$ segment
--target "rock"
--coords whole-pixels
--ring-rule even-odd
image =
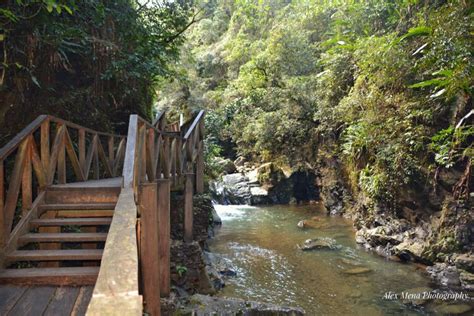
[[[353,268],[343,271],[344,274],[352,275],[356,275],[365,274],[372,272],[372,270],[368,268],[364,267],[355,267],[357,268]]]
[[[418,306],[423,305],[428,301],[427,299],[423,299],[424,295],[424,293],[428,293],[432,291],[432,289],[431,288],[423,287],[419,287],[417,288],[410,289],[403,291],[403,293],[402,302],[407,305],[411,305]]]
[[[468,271],[472,273],[474,273],[474,254],[462,254],[458,256],[457,256],[455,260],[455,264],[458,269],[462,269]]]
[[[231,204],[251,204],[251,197],[250,188],[248,184],[248,178],[243,175],[239,173],[233,173],[235,174],[230,174],[223,176],[224,193],[226,197]]]
[[[305,220],[302,220],[297,223],[297,227],[301,228],[305,228]]]
[[[304,315],[305,311],[301,308],[297,307],[287,307],[251,301],[247,301],[239,299],[214,297],[206,295],[196,294],[189,298],[188,302],[181,305],[175,313],[179,315],[194,315],[198,316],[217,315],[276,315],[283,316],[287,315],[296,316]]]
[[[242,156],[238,157],[234,162],[234,165],[238,167],[240,167],[244,166],[244,164],[246,161],[244,157]]]
[[[336,250],[341,248],[341,246],[337,244],[335,240],[327,237],[321,237],[319,238],[309,239],[305,241],[303,245],[297,247],[304,251],[317,250]]]
[[[232,174],[238,171],[235,164],[229,159],[218,159],[216,162],[224,174]]]
[[[443,315],[457,315],[464,314],[472,310],[472,306],[471,306],[467,304],[443,304],[439,306],[436,306],[433,310],[436,314]]]
[[[442,285],[447,286],[459,286],[460,284],[459,273],[456,267],[445,263],[438,263],[434,265],[426,268],[426,270],[432,279]]]
[[[222,225],[222,221],[221,219],[214,208],[213,206],[211,215],[212,217],[212,223],[215,225]]]
[[[270,200],[268,196],[268,191],[261,187],[255,186],[250,186],[251,202],[252,206],[253,205],[270,204]]]
[[[425,248],[425,244],[421,242],[418,242],[410,239],[401,243],[393,248],[394,252],[394,254],[398,256],[403,261],[415,261],[422,260],[422,254]]]
[[[464,290],[473,291],[474,291],[474,274],[464,270],[459,270],[460,274],[459,277],[461,284],[461,285]]]

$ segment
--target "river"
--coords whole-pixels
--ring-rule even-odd
[[[403,292],[416,288],[435,288],[419,266],[390,261],[362,249],[355,243],[354,232],[350,221],[340,217],[328,217],[319,205],[254,207],[248,206],[226,206],[216,205],[216,210],[223,222],[216,235],[209,243],[211,251],[221,255],[228,260],[238,275],[226,280],[226,287],[217,295],[225,297],[234,297],[288,306],[301,306],[309,315],[424,315],[434,308],[433,302],[428,302],[428,307],[422,308],[409,307],[403,303],[401,299],[393,299],[395,294],[401,296]],[[329,237],[335,239],[342,247],[338,250],[320,250],[304,252],[296,247],[307,239],[317,237]],[[303,229],[296,227],[299,220],[313,218],[317,224],[315,229]],[[365,268],[365,273],[357,274],[347,274],[357,268]]]

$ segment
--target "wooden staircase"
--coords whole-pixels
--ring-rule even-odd
[[[115,181],[92,181],[71,184],[50,186],[46,191],[44,199],[37,207],[37,218],[31,219],[28,224],[29,228],[27,232],[18,236],[17,243],[17,248],[5,254],[6,269],[0,270],[0,283],[28,285],[32,284],[81,285],[95,284],[98,274],[104,246],[116,203],[120,193],[121,179],[117,177]]]
[[[60,302],[70,310],[77,305],[73,300],[87,304],[87,315],[142,315],[143,309],[150,315],[160,315],[160,297],[170,296],[170,192],[172,188],[184,189],[184,242],[193,242],[193,194],[204,192],[204,111],[200,111],[184,124],[176,123],[166,124],[165,113],[161,112],[152,123],[134,114],[130,116],[127,136],[99,132],[49,115],[42,115],[26,127],[0,150],[0,315],[5,310],[13,312],[19,307],[42,306],[42,310],[61,297],[63,290],[69,293],[71,301]],[[4,306],[9,301],[2,296],[2,291],[15,294],[16,306]],[[78,294],[78,286],[88,287],[94,285],[92,297]]]

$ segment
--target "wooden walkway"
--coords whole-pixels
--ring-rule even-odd
[[[200,111],[182,126],[176,123],[167,124],[163,112],[152,123],[131,114],[127,136],[99,132],[50,116],[41,115],[0,150],[0,315],[140,315],[144,312],[150,315],[160,315],[160,297],[168,297],[170,292],[170,190],[181,190],[184,197],[184,242],[193,242],[193,194],[203,192],[204,157],[204,112]]]
[[[93,286],[73,287],[34,286],[10,286],[2,285],[0,288],[0,315],[5,315],[18,316],[16,315],[29,316],[45,315],[52,316],[64,316],[71,315],[80,316],[86,314],[87,307],[92,296]]]

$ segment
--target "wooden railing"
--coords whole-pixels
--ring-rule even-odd
[[[170,292],[170,191],[171,185],[178,186],[184,183],[185,206],[184,241],[192,241],[193,227],[192,199],[194,192],[203,192],[203,158],[204,112],[200,111],[187,125],[185,130],[181,130],[180,126],[175,124],[170,127],[165,124],[165,113],[160,114],[154,122],[150,123],[135,114],[130,117],[123,171],[123,186],[108,235],[97,282],[87,314],[92,315],[112,314],[120,310],[120,314],[141,315],[142,311],[140,303],[142,299],[138,292],[140,279],[144,305],[147,314],[160,315],[160,296],[168,296]],[[136,236],[132,233],[136,227]]]
[[[41,115],[24,129],[0,150],[0,249],[4,247],[15,224],[16,220],[26,214],[31,208],[36,197],[48,186],[55,183],[62,184],[72,181],[85,181],[92,177],[96,179],[116,176],[121,170],[125,151],[126,137],[95,131],[61,119],[45,115]]]

